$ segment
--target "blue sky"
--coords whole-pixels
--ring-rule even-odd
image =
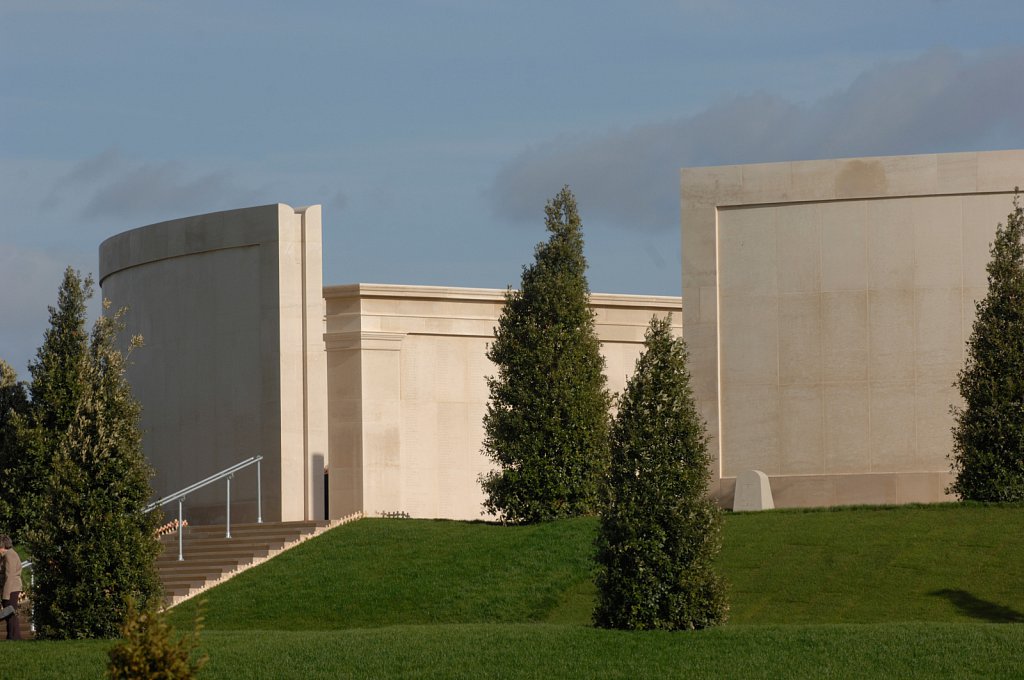
[[[130,228],[181,216],[274,202],[324,206],[325,284],[372,282],[492,287],[515,285],[543,232],[543,205],[566,183],[577,193],[584,225],[592,291],[680,295],[678,167],[696,165],[1024,147],[1024,59],[1019,2],[942,0],[776,0],[699,0],[608,2],[449,0],[392,1],[0,0],[0,354],[25,378],[27,364],[39,344],[64,266],[97,273],[97,247],[104,238]]]

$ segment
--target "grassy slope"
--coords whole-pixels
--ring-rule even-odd
[[[531,527],[502,527],[484,524],[437,521],[365,520],[307,543],[213,591],[208,595],[207,626],[213,630],[252,629],[327,630],[404,624],[538,622],[588,625],[594,597],[589,560],[596,521],[583,519]],[[945,505],[836,511],[748,513],[727,516],[719,568],[730,584],[731,624],[856,623],[903,621],[1024,621],[1024,508]],[[184,624],[192,614],[194,604],[178,608],[174,620]],[[267,614],[286,602],[287,614],[274,620]]]
[[[805,512],[746,513],[729,517],[721,567],[732,584],[733,623],[819,623],[917,621],[965,621],[1024,622],[1024,508],[1017,506],[933,506]]]
[[[741,514],[727,516],[721,570],[731,583],[732,623],[722,628],[690,634],[604,632],[587,627],[593,596],[588,563],[596,522],[586,519],[517,528],[439,521],[364,520],[309,542],[209,593],[204,646],[212,658],[204,677],[609,677],[940,677],[992,677],[1017,675],[1024,648],[1024,626],[989,625],[1024,620],[1024,589],[1020,589],[1024,551],[1024,508],[932,506],[919,508]],[[4,677],[98,677],[110,642],[15,644],[4,648]],[[182,606],[173,616],[180,625],[189,622],[191,606]]]

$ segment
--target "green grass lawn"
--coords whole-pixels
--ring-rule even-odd
[[[481,523],[405,520],[362,520],[314,539],[208,593],[203,647],[210,656],[205,678],[463,677],[1011,677],[1024,675],[1024,626],[1006,625],[1024,621],[1024,508],[1012,506],[939,506],[727,514],[719,569],[730,584],[731,620],[725,627],[692,633],[602,631],[588,626],[594,595],[589,562],[596,521],[586,518],[530,527],[503,527]],[[4,677],[99,677],[110,641],[56,643],[36,642],[5,646],[0,657]],[[171,614],[176,625],[189,626],[196,605],[187,602]]]

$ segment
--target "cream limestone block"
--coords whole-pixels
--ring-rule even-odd
[[[441,458],[441,447],[420,446],[416,455],[403,459],[401,482],[402,494],[401,510],[407,512],[414,517],[439,517],[440,482],[446,470]],[[439,413],[442,405],[435,403],[413,403],[405,402],[402,411],[402,441],[440,442],[446,434]]]
[[[432,345],[419,336],[411,336],[403,342],[401,354],[401,396],[403,400],[414,401],[428,400],[434,397],[434,388],[437,382],[436,367],[431,355]]]
[[[915,269],[915,288],[947,288],[962,285],[962,203],[958,196],[921,198],[914,200],[912,209],[914,224],[916,262]]]
[[[732,511],[736,512],[774,509],[774,505],[769,478],[764,472],[756,470],[740,472],[736,479]]]
[[[723,388],[721,422],[723,459],[723,475],[734,476],[744,470],[752,469],[752,464],[756,462],[759,467],[770,474],[778,473],[779,466],[779,388],[774,385],[736,385]]]
[[[948,454],[952,451],[952,429],[954,422],[949,410],[952,404],[961,405],[962,401],[958,392],[951,385],[953,376],[948,381],[940,382],[919,383],[916,388],[915,399],[915,408],[917,439],[917,472],[949,470]]]
[[[867,383],[851,383],[824,385],[825,417],[825,471],[829,473],[851,473],[868,472],[870,468],[869,423],[869,391]]]
[[[895,199],[893,200],[873,201],[868,204],[867,216],[868,226],[868,284],[870,289],[912,289],[914,284],[915,244],[911,207],[912,199]]]
[[[877,504],[895,504],[898,500],[898,491],[896,475],[857,475],[839,475],[835,477],[835,498],[833,504],[838,505]]]
[[[780,385],[797,384],[820,383],[822,379],[822,362],[821,297],[818,293],[782,295],[778,298],[779,312],[778,332],[779,340],[778,364]]]
[[[918,380],[951,379],[961,364],[964,356],[963,307],[962,293],[960,289],[918,289],[915,294],[915,318],[916,322],[915,337],[915,369]]]
[[[742,187],[744,195],[754,202],[766,202],[770,198],[788,198],[792,190],[791,171],[791,164],[787,162],[780,163],[769,163],[741,165]]]
[[[722,303],[720,328],[721,380],[723,385],[758,383],[778,384],[778,342],[778,298],[774,296],[726,297]]]
[[[682,228],[681,243],[682,269],[685,282],[683,287],[706,285],[714,285],[716,274],[716,259],[718,214],[716,208],[703,206],[695,208],[688,208],[684,205],[681,217]]]
[[[442,434],[438,455],[440,466],[438,478],[437,505],[439,511],[434,515],[448,517],[454,516],[464,519],[477,519],[480,515],[480,500],[482,495],[475,477],[469,473],[471,468],[466,457],[472,448],[469,436],[468,410],[466,404],[441,404],[439,410],[439,428]]]
[[[978,192],[985,192],[999,191],[1006,192],[1012,192],[1015,187],[1024,185],[1024,180],[1021,179],[1024,165],[1024,150],[1008,150],[987,152],[978,154]]]
[[[825,382],[848,381],[864,381],[868,379],[868,347],[867,290],[852,292],[823,293],[821,297],[822,307],[822,355]]]
[[[867,288],[867,211],[864,201],[826,203],[821,205],[821,268],[822,292],[862,290]]]
[[[834,169],[836,161],[826,160],[824,161],[800,161],[790,163],[790,170],[793,196],[793,200],[806,201],[814,201],[831,200],[836,198],[836,177]]]
[[[683,209],[695,205],[718,205],[720,196],[738,196],[743,193],[742,166],[736,165],[698,168],[682,168],[681,173],[681,197]]]
[[[362,352],[362,374],[364,378],[362,397],[365,403],[399,401],[402,395],[401,390],[401,377],[400,356],[398,351],[376,350]]]
[[[699,288],[698,294],[695,298],[699,304],[699,308],[696,315],[691,314],[686,317],[687,323],[696,322],[708,322],[713,323],[717,321],[718,315],[718,292],[717,287],[704,286]]]
[[[773,498],[777,507],[827,507],[835,504],[835,476],[807,475],[805,476],[773,476],[772,480]]]
[[[724,478],[714,479],[709,483],[708,492],[708,496],[716,502],[721,507],[726,508],[731,506],[734,498],[735,478]]]
[[[885,165],[882,159],[874,158],[863,158],[859,159],[841,159],[834,161],[835,183],[835,197],[840,198],[857,198],[873,196],[883,196],[889,194],[888,182]]]
[[[954,495],[946,493],[946,489],[954,480],[953,474],[932,472],[934,473],[905,473],[896,475],[899,503],[926,503],[949,502],[957,499]]]
[[[689,354],[689,367],[691,375],[691,384],[698,399],[712,398],[717,397],[719,380],[718,371],[718,328],[716,324],[702,323],[692,323],[685,326],[683,330],[683,336],[686,342]]]
[[[893,156],[881,158],[886,173],[887,195],[923,195],[936,193],[938,189],[938,157],[932,154],[927,155]]]
[[[748,208],[719,211],[719,289],[722,296],[738,295],[768,295],[777,291],[775,208]]]
[[[869,294],[869,319],[870,377],[872,382],[912,381],[915,375],[914,292],[909,289],[871,290]]]
[[[818,204],[800,204],[778,208],[776,215],[776,231],[778,291],[782,293],[816,293],[821,290],[820,212]]]
[[[433,359],[435,363],[434,378],[435,382],[433,392],[437,400],[441,402],[448,402],[466,399],[465,388],[468,376],[465,348],[461,338],[456,341],[444,343],[431,342]]]
[[[709,438],[708,450],[713,459],[712,466],[713,478],[718,479],[721,475],[721,464],[722,460],[721,451],[720,418],[718,400],[707,400],[697,399],[697,408],[706,427],[706,431]]]
[[[780,419],[779,472],[783,474],[811,474],[824,472],[824,411],[823,390],[820,385],[786,385],[779,388],[780,410]]]
[[[1006,223],[1008,214],[1012,208],[1012,196],[1004,194],[990,196],[964,196],[963,201],[963,212],[964,218],[963,229],[964,285],[970,287],[987,287],[987,265],[991,259],[991,246],[994,241],[997,225]]]
[[[871,472],[891,472],[912,471],[916,469],[916,433],[913,424],[915,420],[915,385],[911,382],[876,385],[870,387],[870,416]]]
[[[978,187],[978,153],[953,153],[951,154],[942,154],[937,156],[937,170],[938,192],[944,193],[967,194],[976,192]]]

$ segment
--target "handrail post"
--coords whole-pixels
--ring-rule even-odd
[[[229,475],[226,479],[227,498],[226,515],[226,538],[231,538],[230,528],[231,518],[230,514],[231,492],[231,480],[234,475]]]
[[[178,532],[179,561],[183,561],[183,543],[182,534],[183,512],[182,508],[183,500],[179,498],[178,503],[179,508],[178,511],[178,524],[177,528]]]
[[[262,524],[261,499],[261,472],[260,461],[258,458],[256,462],[257,482],[257,523]]]

